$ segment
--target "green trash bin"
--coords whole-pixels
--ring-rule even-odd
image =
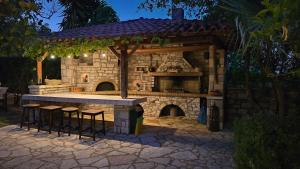
[[[141,106],[139,105],[137,105],[135,109],[130,110],[130,134],[134,134],[136,130],[137,122],[138,124],[138,119],[141,117],[143,117],[143,114],[144,112]]]

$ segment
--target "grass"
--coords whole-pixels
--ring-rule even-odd
[[[20,111],[18,107],[9,107],[9,109],[6,113],[3,109],[0,108],[0,127],[3,127],[8,125],[15,124],[19,123],[20,115]]]

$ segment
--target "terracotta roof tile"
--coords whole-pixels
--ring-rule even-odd
[[[139,19],[119,22],[117,23],[103,24],[76,28],[52,33],[45,37],[51,39],[59,39],[82,38],[93,38],[91,37],[104,38],[122,37],[131,36],[155,36],[153,35],[162,36],[167,36],[182,35],[186,33],[190,34],[213,33],[224,33],[229,31],[230,29],[228,25],[219,23],[209,23],[197,20],[190,20],[176,21],[168,19],[147,19],[141,18]]]

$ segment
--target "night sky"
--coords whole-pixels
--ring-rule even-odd
[[[107,3],[112,6],[112,7],[117,13],[121,21],[136,19],[141,17],[146,18],[169,18],[168,13],[167,15],[167,10],[161,10],[155,9],[152,13],[148,10],[144,10],[138,9],[138,5],[144,0],[106,0]],[[44,18],[44,22],[49,24],[50,29],[53,31],[59,31],[59,23],[60,23],[62,19],[60,16],[62,11],[58,11],[54,16],[52,16],[50,20],[45,20]]]

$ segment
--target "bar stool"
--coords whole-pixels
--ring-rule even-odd
[[[85,110],[81,111],[81,120],[79,134],[79,139],[81,139],[82,133],[82,132],[90,129],[90,130],[92,133],[93,141],[95,141],[95,136],[96,132],[102,132],[105,136],[105,126],[104,115],[104,111],[93,109],[87,109],[89,110]],[[96,131],[96,121],[95,119],[97,115],[101,115],[100,114],[102,115],[102,130]],[[87,115],[91,117],[90,122],[91,122],[91,126],[85,129],[83,129],[83,120],[85,115]],[[91,137],[88,135],[83,135],[86,136]]]
[[[36,122],[35,115],[35,111],[39,108],[40,104],[25,104],[21,106],[23,107],[23,109],[21,118],[20,127],[21,128],[22,128],[24,123],[28,124],[27,125],[28,130],[30,130],[30,124],[35,124]],[[30,116],[32,113],[33,121],[30,122]],[[24,121],[25,115],[27,112],[27,121]]]
[[[78,108],[76,107],[64,107],[66,108],[62,108],[60,127],[59,126],[58,135],[60,136],[61,129],[65,130],[65,128],[68,128],[68,134],[70,137],[71,129],[75,129],[76,128],[72,127],[71,122],[72,118],[71,118],[73,113],[76,113],[77,115],[78,127],[77,127],[79,131],[80,125],[80,121]],[[64,125],[64,117],[65,113],[68,113],[68,124]]]
[[[39,119],[38,132],[40,131],[43,126],[42,118],[42,114],[45,113],[47,113],[49,115],[48,130],[49,134],[51,134],[51,132],[53,125],[53,115],[54,113],[62,108],[62,106],[49,105],[49,106],[40,107],[39,115]]]

